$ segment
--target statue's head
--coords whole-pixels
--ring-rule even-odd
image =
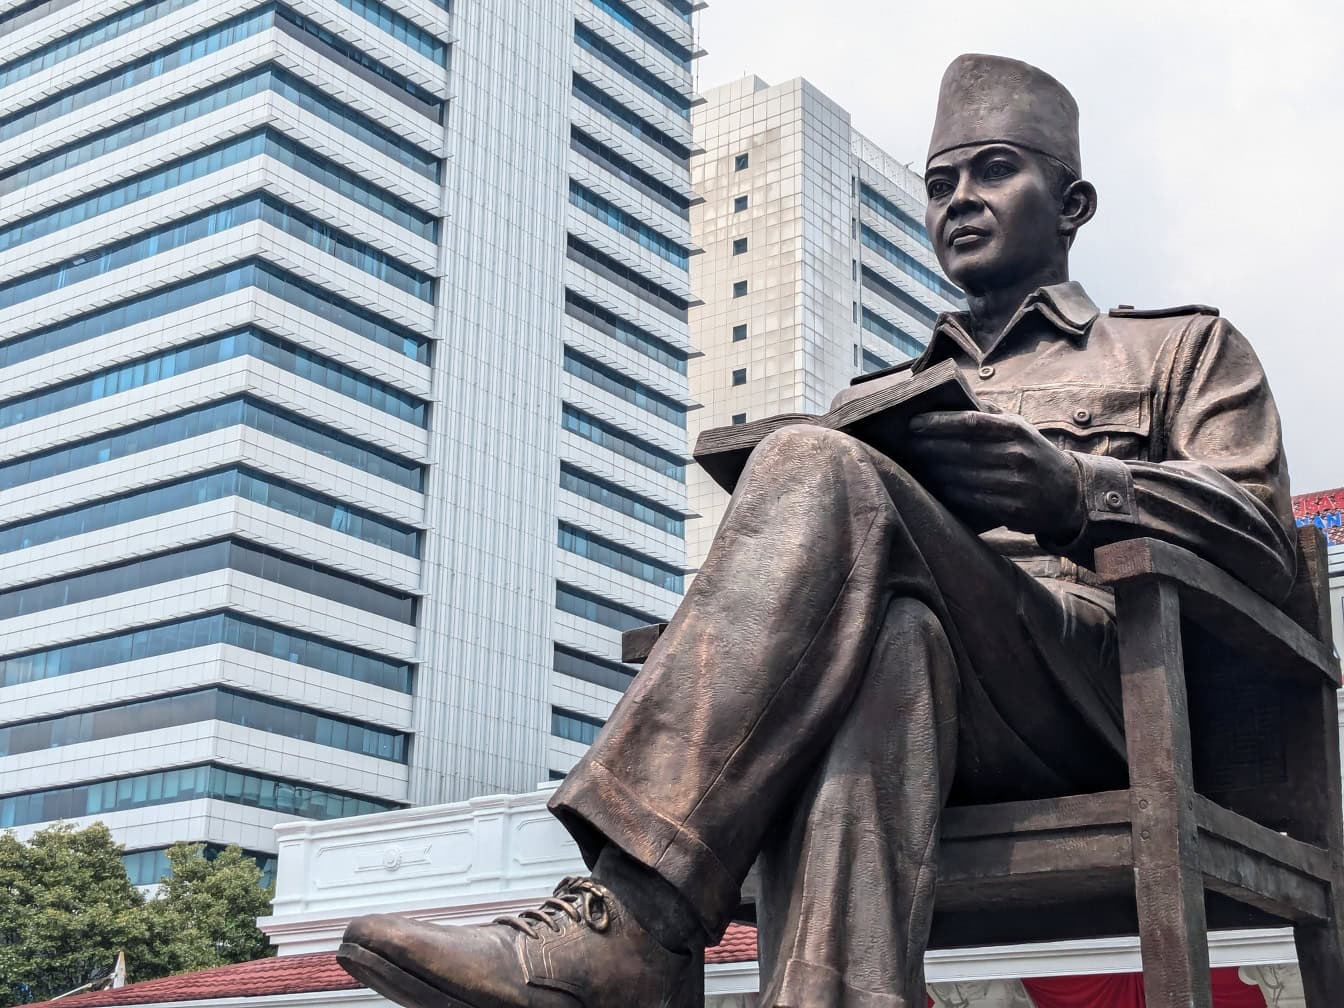
[[[943,77],[925,177],[928,196],[926,226],[945,274],[972,295],[1019,286],[1037,276],[1061,275],[1075,234],[1096,212],[1096,190],[1081,177],[1077,103],[1062,84],[1046,73],[1023,62],[996,56],[972,54],[956,58]]]

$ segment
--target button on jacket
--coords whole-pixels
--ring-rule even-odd
[[[983,353],[967,331],[964,314],[944,314],[936,322],[930,345],[909,369],[915,373],[943,359],[954,359],[981,401],[1002,411],[1020,414],[1079,463],[1087,515],[1077,538],[1067,543],[1039,542],[1031,536],[999,528],[983,535],[987,543],[1032,574],[1065,582],[1059,587],[1096,598],[1097,590],[1087,590],[1093,549],[1113,541],[1148,535],[1183,546],[1228,571],[1269,599],[1280,602],[1291,586],[1295,567],[1290,491],[1278,414],[1260,362],[1241,333],[1213,309],[1197,306],[1145,313],[1118,309],[1102,315],[1079,283],[1069,282],[1039,289],[1028,297],[995,343]],[[841,400],[869,391],[873,385],[863,381],[841,395]],[[904,380],[898,373],[876,381]]]

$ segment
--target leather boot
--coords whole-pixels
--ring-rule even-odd
[[[351,921],[336,957],[349,974],[379,993],[407,1008],[704,1008],[703,952],[675,953],[656,942],[606,887],[592,880],[566,878],[540,907],[484,925],[443,927],[394,915],[368,915]]]

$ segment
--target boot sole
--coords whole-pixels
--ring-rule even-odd
[[[433,986],[416,976],[402,969],[383,957],[357,944],[343,943],[336,953],[337,962],[354,978],[376,992],[408,1008],[478,1008]]]

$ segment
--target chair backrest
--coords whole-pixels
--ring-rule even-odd
[[[1285,681],[1216,637],[1187,626],[1186,649],[1196,790],[1226,807],[1276,829],[1286,829],[1295,817],[1292,761],[1285,740],[1301,717],[1302,687]],[[1328,591],[1326,544],[1320,529],[1309,526],[1297,529],[1297,570],[1294,585],[1282,607],[1288,616],[1319,639],[1330,642],[1332,633]]]
[[[1332,639],[1333,628],[1329,600],[1327,543],[1321,529],[1308,524],[1297,529],[1297,570],[1295,582],[1284,606],[1285,612],[1301,626],[1322,640],[1328,642]]]

